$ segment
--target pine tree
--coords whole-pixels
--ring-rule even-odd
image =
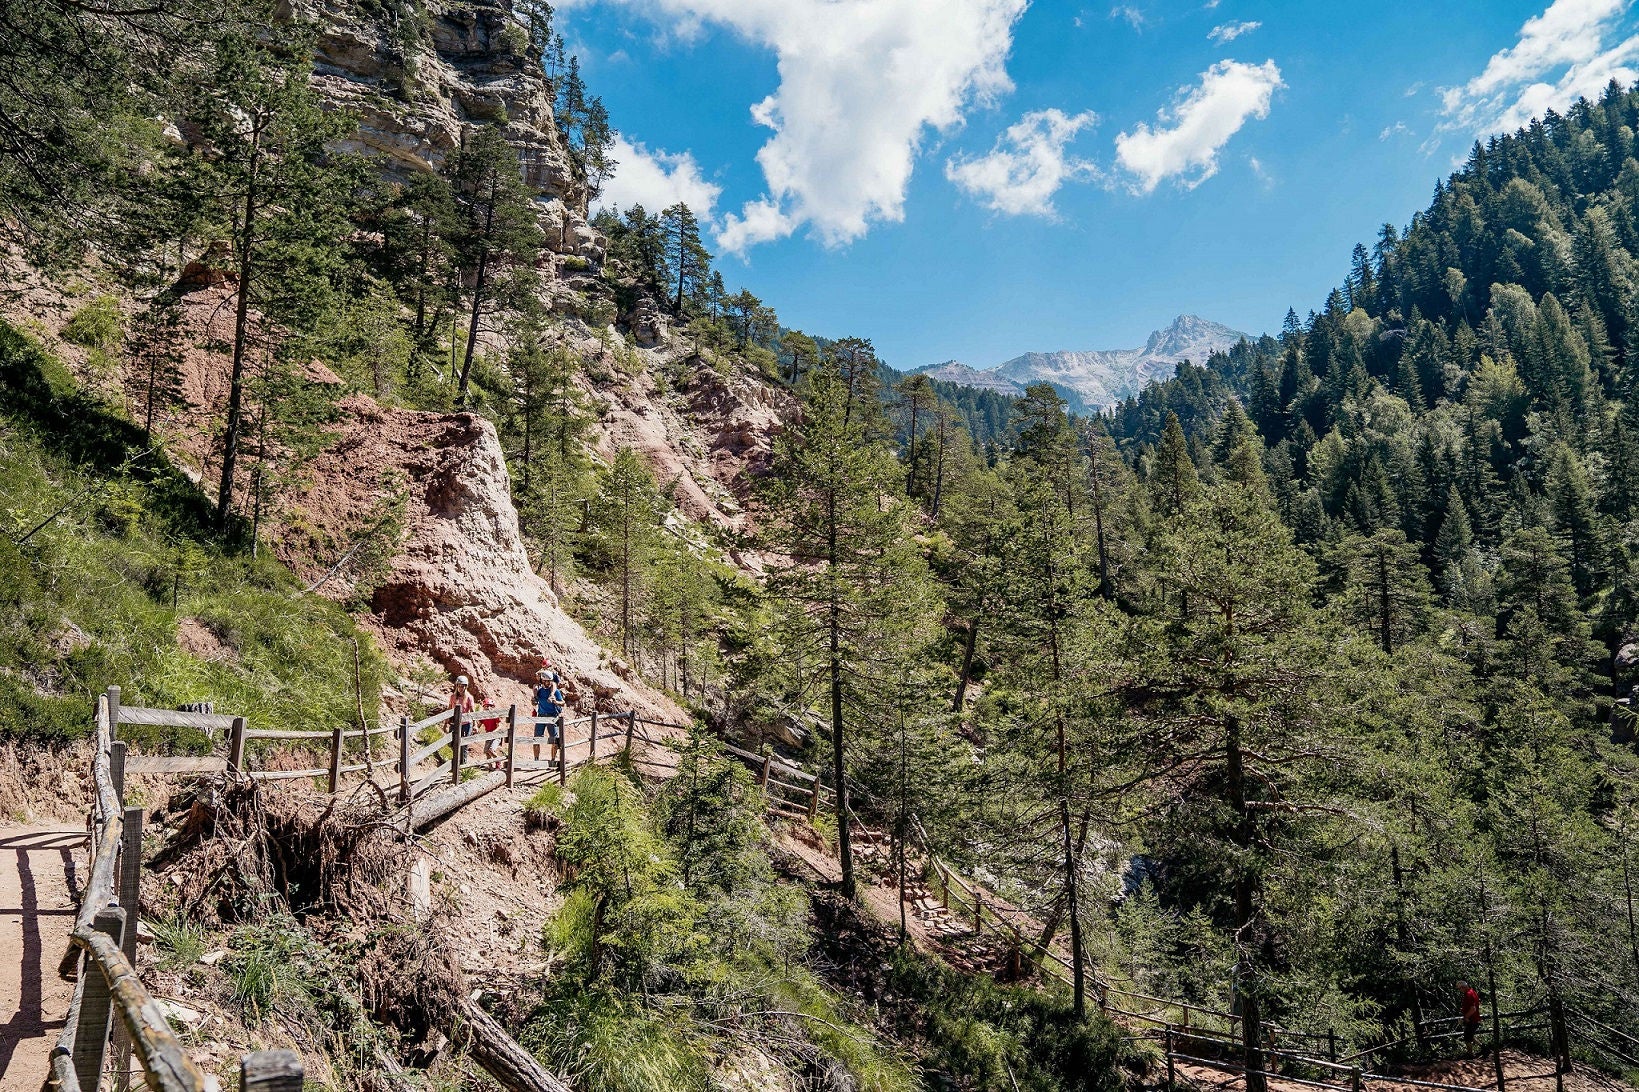
[[[1372,633],[1385,654],[1390,654],[1419,635],[1425,624],[1430,597],[1426,572],[1419,558],[1416,544],[1407,542],[1403,533],[1396,529],[1384,529],[1370,536],[1349,536],[1340,547],[1346,559],[1348,576],[1345,591],[1345,604],[1351,618]]]
[[[252,307],[267,321],[298,329],[309,327],[324,310],[323,300],[341,253],[340,243],[352,226],[348,218],[361,173],[357,160],[331,154],[327,145],[353,129],[351,116],[327,109],[309,83],[311,45],[299,29],[283,26],[271,34],[235,27],[217,41],[214,70],[192,111],[215,154],[203,167],[209,188],[224,202],[237,263],[236,312],[216,519],[219,533],[226,533],[232,515],[238,455],[245,422],[246,372],[253,346]]]
[[[1464,565],[1471,557],[1473,546],[1473,532],[1462,500],[1454,484],[1448,488],[1443,515],[1434,543],[1435,572],[1438,585],[1447,602],[1452,602],[1462,578]]]
[[[1161,516],[1177,516],[1199,497],[1201,488],[1198,474],[1177,416],[1169,411],[1160,443],[1152,458],[1146,482],[1152,508]]]
[[[927,375],[913,374],[900,383],[896,389],[897,400],[895,406],[903,447],[906,470],[905,495],[914,499],[924,499],[932,489],[923,490],[919,485],[925,476],[923,466],[931,461],[923,443],[923,434],[930,427],[937,412],[938,400]]]
[[[517,154],[499,127],[486,125],[475,129],[449,163],[449,176],[458,218],[454,242],[464,280],[471,285],[466,338],[457,383],[457,403],[466,404],[477,346],[485,314],[520,304],[532,285],[534,260],[544,244],[531,195],[523,181]]]
[[[142,422],[145,441],[152,447],[154,441],[154,428],[169,409],[179,404],[183,398],[181,366],[183,358],[181,342],[182,311],[180,298],[169,292],[155,296],[134,321],[131,335],[125,343],[126,355],[141,392],[139,415]]]
[[[869,650],[873,619],[896,610],[895,573],[916,561],[903,525],[903,506],[882,501],[894,495],[898,475],[890,458],[867,436],[859,391],[831,361],[812,372],[803,423],[780,436],[768,480],[769,538],[788,562],[770,577],[770,593],[798,608],[803,629],[799,638],[820,664],[828,708],[843,895],[853,899],[857,885],[852,845],[847,749],[853,730],[850,710],[857,672]]]
[[[616,625],[623,657],[635,664],[641,648],[637,626],[650,580],[650,562],[658,545],[665,503],[648,466],[634,449],[622,446],[598,478],[597,488],[591,500],[589,526],[607,581],[616,598]]]
[[[712,256],[702,244],[696,217],[686,204],[679,202],[664,210],[660,217],[660,227],[665,237],[670,274],[674,285],[673,310],[680,315],[684,313],[685,302],[702,297],[709,289]]]

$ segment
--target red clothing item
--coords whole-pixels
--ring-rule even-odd
[[[1465,1023],[1478,1023],[1481,1018],[1481,1007],[1479,994],[1473,987],[1469,987],[1463,992],[1461,1000],[1462,1016]]]

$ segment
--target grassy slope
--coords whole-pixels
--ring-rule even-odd
[[[324,728],[355,719],[354,637],[361,651],[362,698],[367,717],[376,710],[387,665],[340,607],[309,594],[277,560],[222,549],[209,534],[210,506],[204,494],[171,466],[161,451],[146,455],[143,434],[119,409],[87,397],[61,363],[11,326],[0,323],[0,737],[59,741],[85,733],[94,696],[110,683],[122,686],[128,703],[168,707],[191,701],[214,701],[219,711],[244,713],[261,726]],[[190,655],[177,646],[178,621],[196,618],[227,648],[208,659]],[[64,512],[20,547],[17,541],[67,502]],[[184,748],[204,741],[174,740]]]

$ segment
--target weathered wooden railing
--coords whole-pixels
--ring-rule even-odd
[[[726,743],[721,745],[725,752],[741,760],[756,774],[758,784],[767,794],[770,811],[786,818],[813,822],[818,814],[823,795],[827,792],[817,776],[775,758],[770,754],[757,754]]]
[[[1244,1076],[1239,1014],[1121,989],[1090,970],[1086,978],[1103,1012],[1139,1030],[1139,1037],[1157,1040],[1164,1050],[1169,1088],[1175,1084],[1177,1062]],[[1286,1083],[1360,1092],[1370,1084],[1392,1084],[1454,1092],[1486,1092],[1471,1086],[1422,1081],[1370,1071],[1374,1060],[1399,1047],[1462,1035],[1460,1016],[1425,1021],[1411,1038],[1378,1044],[1342,1057],[1336,1032],[1299,1031],[1266,1022],[1261,1049],[1262,1069],[1253,1071]],[[943,907],[972,922],[975,935],[988,929],[1004,934],[1007,941],[1031,956],[1043,972],[1069,983],[1074,965],[1021,927],[1022,914],[970,883],[935,854],[927,853],[928,870]],[[1563,1026],[1541,1020],[1549,1008],[1539,1007],[1496,1014],[1502,1042],[1516,1041],[1533,1032],[1550,1030],[1561,1076],[1570,1066],[1568,1035]],[[1639,1065],[1639,1039],[1567,1009],[1569,1019],[1603,1033],[1602,1040],[1590,1033],[1581,1045],[1590,1047],[1618,1064]]]
[[[117,1088],[129,1086],[129,1057],[134,1052],[152,1092],[204,1092],[210,1084],[188,1057],[155,1001],[142,985],[135,969],[136,934],[139,922],[142,809],[123,807],[126,748],[116,737],[120,723],[199,727],[200,714],[143,709],[121,709],[118,688],[111,688],[97,702],[92,773],[93,796],[89,821],[91,866],[62,970],[78,979],[61,1036],[52,1052],[49,1085],[59,1092],[98,1092],[111,1066]],[[301,1062],[287,1051],[248,1055],[243,1061],[242,1088],[279,1092],[301,1087]],[[260,1079],[266,1073],[294,1074],[295,1085]]]

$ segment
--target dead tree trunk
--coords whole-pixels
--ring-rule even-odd
[[[463,997],[457,1009],[466,1024],[468,1053],[498,1083],[509,1092],[572,1092],[571,1087],[549,1072],[495,1020],[470,997]]]

